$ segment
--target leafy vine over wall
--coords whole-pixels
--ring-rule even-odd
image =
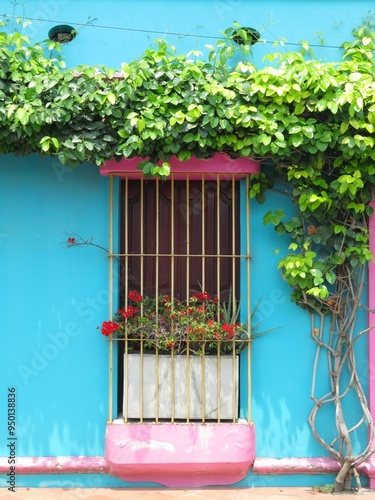
[[[342,465],[336,481],[336,490],[350,489],[353,474],[359,483],[357,467],[374,452],[374,428],[365,395],[358,375],[354,350],[357,340],[371,329],[358,332],[355,322],[361,302],[366,267],[370,258],[368,220],[375,182],[375,127],[374,37],[373,22],[369,19],[353,32],[354,40],[343,44],[343,61],[336,63],[323,63],[305,56],[306,43],[299,52],[272,55],[269,67],[258,69],[245,57],[250,48],[246,42],[236,49],[229,36],[212,48],[207,60],[200,60],[196,52],[187,57],[179,55],[163,39],[136,61],[122,64],[119,72],[103,67],[98,68],[83,66],[62,70],[63,64],[60,60],[47,58],[41,45],[30,46],[28,38],[19,33],[0,32],[0,153],[28,154],[34,152],[58,157],[62,163],[73,166],[87,160],[101,166],[107,159],[138,156],[151,158],[143,166],[146,173],[164,177],[169,173],[168,163],[156,168],[155,163],[176,154],[181,161],[195,157],[208,157],[218,151],[224,151],[233,157],[250,157],[258,159],[264,167],[259,175],[252,177],[250,195],[262,204],[267,191],[275,184],[284,185],[296,209],[296,215],[288,221],[281,209],[265,214],[264,222],[274,224],[277,233],[291,237],[290,251],[279,263],[282,274],[292,288],[292,300],[311,314],[311,335],[317,346],[311,395],[314,405],[309,420],[314,436]],[[336,433],[329,441],[317,427],[317,414],[325,405],[334,405]],[[330,389],[326,395],[317,395],[315,385],[320,357],[324,351],[327,355]],[[364,425],[370,426],[370,437],[364,450],[355,452],[351,434]],[[355,395],[363,416],[358,422],[348,424],[345,397]],[[236,50],[244,50],[245,58],[234,69],[229,63]],[[51,42],[49,48],[58,50],[60,45]]]

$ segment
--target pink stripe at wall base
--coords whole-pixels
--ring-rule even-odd
[[[104,457],[67,457],[18,457],[16,469],[17,474],[57,474],[88,473],[106,474],[110,473],[110,467]],[[314,458],[284,458],[280,459],[268,458],[261,458],[255,459],[252,472],[258,475],[277,475],[281,476],[285,475],[302,474],[310,475],[319,474],[333,474],[337,473],[340,467],[337,461],[330,457],[316,457]],[[370,459],[364,464],[360,466],[359,471],[362,475],[369,477],[370,483],[375,480],[375,459]],[[9,465],[6,458],[0,458],[0,474],[7,474],[9,471]],[[127,474],[126,480],[132,482],[139,481],[139,475]],[[215,484],[224,484],[219,481],[218,477],[214,478],[212,474],[212,480],[216,480]],[[190,484],[187,480],[186,487],[194,487],[193,480]]]

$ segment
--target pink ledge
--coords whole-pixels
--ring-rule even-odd
[[[124,425],[108,424],[106,432],[106,450],[105,455],[109,468],[109,473],[127,481],[136,481],[157,482],[169,487],[196,487],[212,485],[227,485],[236,483],[247,475],[255,459],[255,429],[253,425],[243,424],[143,424],[130,424]]]
[[[268,458],[256,458],[254,462],[253,471],[254,474],[274,475],[311,474],[337,474],[341,467],[338,461],[332,457],[317,457],[315,458],[284,458],[280,459]],[[369,459],[358,467],[358,472],[361,474],[370,478],[375,478],[375,459]]]
[[[249,175],[259,173],[260,169],[259,164],[254,160],[247,158],[238,158],[234,159],[223,153],[216,153],[213,157],[206,159],[198,159],[194,157],[186,161],[180,161],[176,156],[172,156],[168,161],[171,166],[171,173],[174,174],[174,179],[186,179],[188,173],[190,180],[200,180],[203,174],[206,180],[215,179],[218,173],[221,179],[229,179],[233,175],[239,178]],[[139,163],[148,158],[135,157],[130,159],[124,158],[118,162],[114,160],[106,162],[104,166],[100,167],[100,173],[103,175],[114,174],[112,175],[123,176],[127,175],[129,179],[138,179],[142,176],[142,172],[136,167]],[[162,161],[157,163],[161,165]]]
[[[316,458],[284,458],[280,459],[268,458],[259,458],[255,459],[253,470],[254,474],[277,475],[304,474],[330,474],[337,473],[341,467],[338,461],[330,457],[318,457]]]
[[[44,474],[67,473],[108,473],[108,465],[104,457],[94,456],[95,457],[79,456],[75,457],[71,456],[65,456],[61,457],[18,457],[16,463],[16,470],[17,474]],[[0,473],[9,473],[9,467],[8,458],[0,458]]]

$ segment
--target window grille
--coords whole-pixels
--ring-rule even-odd
[[[238,390],[241,363],[241,385],[246,388],[247,395],[242,394],[242,399],[247,399],[245,417],[251,421],[250,389],[250,257],[248,179],[239,179],[235,174],[222,177],[220,175],[190,179],[188,173],[184,180],[174,179],[163,181],[156,179],[132,179],[126,176],[121,184],[120,253],[113,253],[113,180],[111,176],[110,245],[110,307],[113,312],[114,273],[119,262],[120,281],[120,310],[129,311],[129,293],[136,293],[153,301],[157,312],[155,321],[158,329],[159,310],[168,296],[191,309],[192,299],[195,307],[206,307],[208,303],[199,299],[205,291],[217,304],[217,321],[223,323],[219,311],[240,309],[239,321],[247,328],[239,336],[210,343],[217,345],[216,351],[208,355],[210,341],[192,341],[188,334],[184,338],[183,354],[178,354],[175,345],[156,347],[152,355],[148,353],[147,335],[139,327],[136,342],[132,331],[119,338],[110,338],[110,380],[109,421],[112,421],[114,389],[114,341],[118,351],[118,412],[125,422],[180,422],[237,421],[240,416]],[[141,300],[138,316],[144,317],[149,311]],[[171,316],[173,321],[175,302],[170,299]],[[229,375],[223,375],[224,367],[229,364]],[[209,388],[208,382],[214,382],[214,389]],[[139,351],[139,357],[132,356],[135,350]],[[198,346],[199,356],[193,354]]]

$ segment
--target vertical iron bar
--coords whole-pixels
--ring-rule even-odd
[[[202,352],[201,369],[202,375],[201,379],[202,379],[201,383],[202,399],[202,423],[206,422],[205,421],[205,342],[202,342]]]
[[[141,254],[140,259],[140,292],[143,297],[144,293],[144,216],[145,218],[144,209],[144,181],[143,176],[140,181],[140,201],[141,205],[140,212],[140,250]],[[143,315],[143,301],[141,304],[141,315]]]
[[[140,242],[141,256],[140,269],[141,277],[140,275],[141,287],[141,293],[143,292],[143,288],[144,278],[143,274],[144,262],[144,205],[144,182],[142,176],[140,180],[141,196],[141,206],[140,213],[141,217],[140,226]],[[143,372],[144,368],[143,347],[143,333],[141,330],[140,341],[140,422],[143,423],[143,402],[144,376]]]
[[[233,341],[232,346],[232,411],[232,417],[233,423],[235,423],[236,417],[236,374],[235,351],[235,341]],[[232,239],[232,254],[233,256],[237,254],[236,249],[236,219],[235,215],[236,205],[235,177],[232,175],[232,232],[233,230]],[[232,308],[233,314],[237,305],[236,294],[236,269],[239,262],[237,257],[233,257],[232,266],[233,271]]]
[[[159,298],[159,263],[160,241],[159,229],[160,227],[160,190],[159,179],[156,179],[156,196],[155,200],[156,206],[156,222],[155,226],[156,236],[156,247],[155,251],[156,255],[155,260],[155,276],[156,288],[155,292],[156,306],[156,318],[157,324],[156,326],[158,330],[158,320]],[[157,354],[155,369],[155,387],[156,395],[155,393],[156,409],[156,422],[158,422],[158,416],[159,410],[158,406],[159,398],[159,359]],[[157,353],[158,355],[158,348]]]
[[[175,238],[175,232],[174,223],[175,219],[174,208],[174,178],[172,174],[171,185],[171,297],[173,298],[174,297],[175,289],[175,275],[174,277],[175,268],[174,270],[175,258],[174,254],[175,248],[174,240]],[[173,302],[172,304],[172,310],[173,308]]]
[[[217,320],[220,321],[220,304],[221,300],[220,287],[220,282],[221,278],[220,273],[221,260],[220,255],[220,244],[221,240],[220,227],[220,177],[221,176],[217,175],[216,194],[216,203],[217,233],[217,243],[216,241],[217,249],[217,297],[219,301],[218,303],[217,316]]]
[[[220,271],[221,267],[220,248],[221,239],[220,228],[220,178],[217,174],[216,197],[216,203],[217,235],[217,292],[218,302],[217,317],[217,321],[220,322],[220,306],[222,297],[221,296],[220,286],[221,278]],[[218,409],[218,418],[220,418],[220,406],[221,402],[220,393],[220,375],[218,374]],[[217,361],[219,363],[219,357]]]
[[[218,423],[220,423],[221,415],[221,355],[220,351],[221,347],[221,343],[222,342],[218,341],[217,348],[217,411],[217,419]]]
[[[189,175],[187,175],[186,180],[186,256],[186,298],[187,304],[189,304],[190,290],[190,205],[190,188]],[[190,410],[190,369],[189,346],[189,340],[187,337],[186,342],[186,408],[186,421],[189,422]]]
[[[201,206],[201,213],[202,237],[201,235],[202,241],[202,276],[202,291],[205,291],[206,287],[205,282],[205,263],[206,265],[205,258],[205,183],[204,174],[202,174],[202,183]]]
[[[247,361],[248,369],[248,423],[250,423],[252,419],[251,382],[252,384],[251,375],[251,343],[250,339],[251,331],[251,316],[250,283],[250,199],[248,194],[250,189],[249,182],[249,176],[246,179],[246,249],[247,271],[247,314],[248,336],[248,349],[247,347],[248,357]]]
[[[236,252],[236,228],[235,205],[235,177],[233,174],[231,179],[232,183],[232,312],[234,312],[236,304],[236,256],[235,258]]]
[[[156,179],[156,197],[155,201],[156,205],[156,221],[155,225],[156,241],[156,248],[155,255],[156,253],[155,262],[155,276],[156,288],[155,292],[156,302],[157,311],[158,311],[159,291],[159,250],[160,252],[159,246],[160,242],[159,227],[160,220],[159,186],[159,179]]]
[[[109,317],[111,321],[113,312],[113,175],[109,175],[109,243],[108,247],[109,255]],[[109,343],[109,386],[108,388],[109,392],[108,407],[108,422],[112,424],[113,418],[113,340],[110,336]]]
[[[186,256],[187,254],[186,261],[186,299],[188,304],[190,293],[190,205],[190,191],[189,174],[187,174],[186,181]]]
[[[128,335],[126,331],[125,338],[125,347],[124,354],[125,360],[124,367],[125,371],[124,376],[125,380],[124,381],[124,395],[125,399],[124,404],[124,413],[123,417],[124,423],[128,423],[128,408],[129,400],[128,402],[129,396],[128,398],[129,378],[129,369],[128,364],[129,360],[128,353]]]
[[[124,277],[125,291],[125,305],[127,305],[128,289],[128,268],[129,264],[128,260],[129,248],[128,249],[129,242],[129,238],[128,234],[129,230],[129,215],[128,193],[129,189],[128,182],[128,176],[126,176],[125,181],[125,198],[124,205],[125,217],[124,222],[125,244],[124,252],[125,254],[125,273]],[[123,417],[126,424],[128,422],[129,400],[129,371],[128,364],[129,360],[128,355],[128,335],[126,330],[124,353],[125,357],[124,392],[124,396],[125,400],[123,405],[125,410]]]
[[[158,347],[156,347],[155,354],[155,422],[158,423],[159,419],[159,351]]]
[[[190,351],[189,340],[187,337],[187,341],[186,362],[186,422],[189,423],[190,419]]]
[[[235,340],[233,340],[232,347],[232,422],[235,423],[236,421],[236,409],[237,397],[236,399],[237,391],[237,376],[236,355],[236,344]]]
[[[174,220],[175,222],[174,205],[174,177],[172,173],[171,184],[171,251],[171,289],[172,305],[171,307],[172,311],[172,315],[174,310],[175,278],[174,271],[175,273],[175,262],[174,253],[175,247],[174,243],[175,235]],[[171,410],[172,422],[174,418],[174,373],[172,376],[173,385],[172,383],[172,394],[171,403],[172,407]],[[172,345],[171,358],[171,370],[175,369],[174,368],[173,363],[173,347]],[[172,333],[174,329],[174,325],[172,321],[170,326]]]
[[[175,417],[175,380],[174,359],[174,348],[172,345],[171,354],[171,394],[172,406],[171,419],[171,423],[174,423]]]

